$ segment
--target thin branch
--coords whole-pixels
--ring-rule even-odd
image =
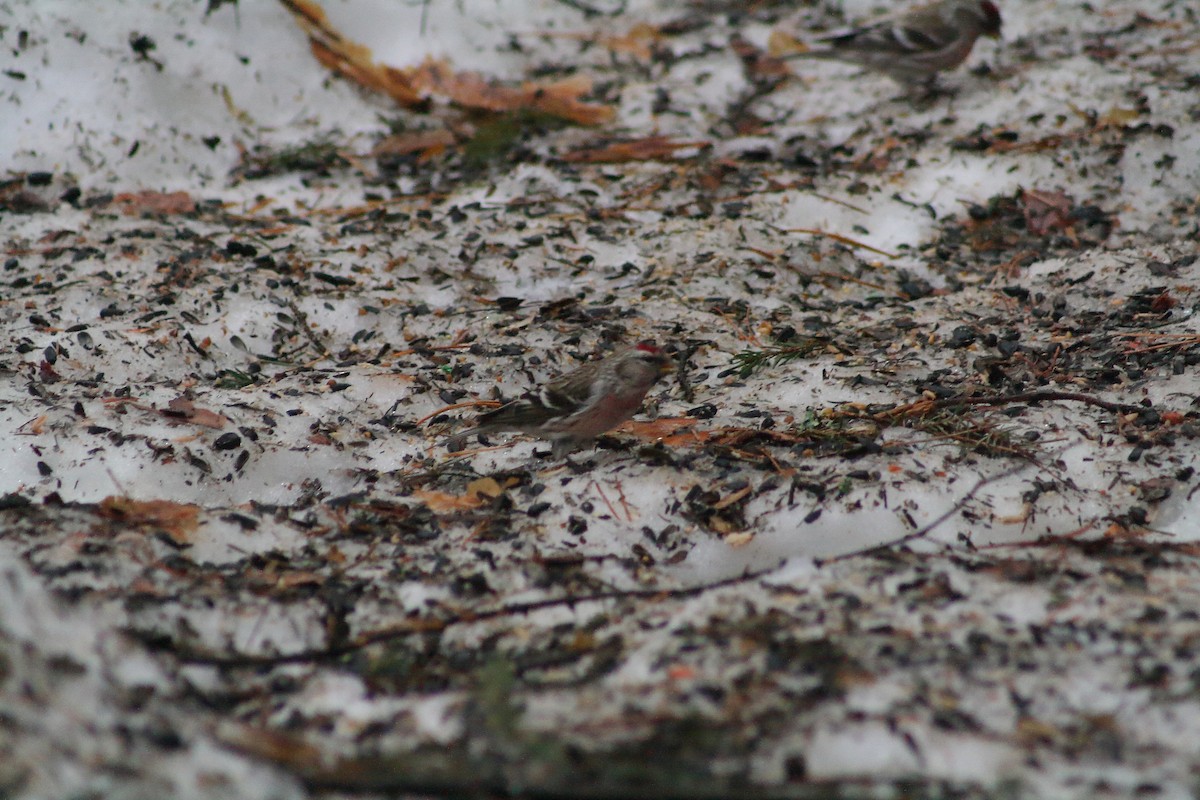
[[[438,409],[417,420],[414,424],[419,426],[443,413],[461,408],[478,407],[482,406],[493,407],[502,405],[500,401],[472,400],[451,404]]]
[[[828,195],[813,191],[807,193],[827,202],[833,203],[865,215],[870,213],[866,209]]]
[[[330,351],[309,325],[307,314],[300,309],[294,300],[287,301],[287,307],[292,313],[294,317],[296,325],[302,333],[323,357],[328,355]]]
[[[973,499],[980,490],[990,484],[1011,476],[1025,469],[1029,464],[1022,463],[1003,472],[980,479],[971,489],[942,514],[917,530],[895,539],[825,559],[813,560],[818,567],[828,563],[833,563],[858,557],[872,555],[925,537],[951,517],[960,511]]]
[[[819,277],[849,282],[864,286],[893,296],[902,298],[907,296],[900,292],[889,289],[881,285],[853,277],[843,273],[838,273],[822,270],[816,274]]]
[[[558,597],[507,605],[479,612],[460,610],[445,618],[420,618],[406,619],[390,626],[366,632],[336,645],[275,655],[215,652],[185,646],[172,641],[166,642],[156,632],[127,629],[127,633],[153,648],[170,653],[180,660],[189,663],[229,667],[258,667],[321,661],[337,658],[371,645],[420,633],[439,632],[456,625],[481,622],[561,607],[573,607],[580,604],[630,599],[679,599],[699,595],[705,592],[758,579],[778,569],[777,565],[767,569],[745,572],[740,575],[690,587],[671,589],[614,590],[583,596]]]
[[[1047,401],[1073,401],[1095,406],[1116,413],[1136,413],[1147,409],[1142,406],[1110,402],[1082,393],[1047,390],[993,396],[964,396],[931,400],[921,400],[871,415],[873,419],[881,421],[915,412],[925,413],[929,411],[966,405],[979,405],[996,406],[1017,403],[1027,403]]]
[[[813,228],[780,228],[785,233],[799,233],[825,237],[853,247],[867,250],[894,260],[898,255],[875,247],[846,236]]]

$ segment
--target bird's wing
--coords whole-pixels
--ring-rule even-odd
[[[517,429],[543,424],[547,418],[569,416],[587,405],[595,392],[594,380],[595,366],[594,362],[585,365],[505,405],[480,415],[477,419],[477,427],[494,429],[511,428]]]
[[[954,44],[960,35],[960,30],[942,15],[940,6],[932,5],[902,14],[891,15],[864,26],[830,33],[822,37],[817,41],[835,50],[862,50],[880,52],[929,52],[941,50]]]

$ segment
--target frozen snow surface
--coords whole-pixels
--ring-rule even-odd
[[[1200,16],[1193,2],[1005,0],[1003,40],[984,41],[933,97],[904,96],[893,83],[843,64],[770,59],[769,42],[830,29],[884,10],[873,2],[762,4],[628,0],[325,1],[328,25],[398,69],[433,59],[510,84],[587,77],[611,121],[580,128],[527,111],[499,114],[461,108],[438,94],[411,110],[335,76],[316,59],[287,2],[0,2],[0,325],[0,686],[0,796],[47,797],[563,796],[568,797],[1194,797],[1200,773],[1200,616],[1199,384]],[[497,434],[452,454],[443,445],[487,401],[506,399],[633,339],[668,346],[679,368],[652,390],[636,420],[565,461],[548,460],[544,443]],[[652,136],[682,145],[655,158],[597,159],[613,143],[653,148]]]

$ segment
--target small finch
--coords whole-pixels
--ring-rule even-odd
[[[638,410],[645,395],[658,379],[672,368],[671,360],[661,349],[649,342],[641,342],[604,359],[590,362],[513,401],[478,416],[476,427],[450,437],[447,449],[458,450],[466,438],[478,434],[502,431],[515,431],[550,439],[553,443],[553,457],[558,458],[627,420]]]
[[[823,47],[794,54],[787,58],[818,58],[845,61],[882,72],[904,86],[924,84],[930,88],[938,72],[955,68],[967,58],[979,36],[999,38],[1002,20],[997,6],[990,0],[944,0],[915,8],[901,16],[885,18],[864,26],[826,36],[819,40]]]

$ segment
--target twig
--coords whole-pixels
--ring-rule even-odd
[[[619,496],[620,501],[630,522],[634,521],[632,511],[623,491],[623,488],[619,480],[615,481],[615,486]]]
[[[854,283],[897,297],[907,297],[896,290],[891,290],[881,285],[855,278],[849,275],[830,272],[824,270],[817,273],[818,277],[826,278]]]
[[[1034,539],[1027,539],[1010,542],[996,542],[976,546],[977,550],[982,551],[992,549],[1025,548],[1046,546],[1067,541],[1074,541],[1098,525],[1099,519],[1094,519],[1075,529],[1063,534],[1044,535]]]
[[[443,619],[427,618],[406,619],[391,626],[363,633],[356,637],[328,647],[275,655],[215,652],[187,647],[174,642],[164,642],[156,632],[127,629],[127,633],[151,647],[171,653],[182,662],[230,667],[259,667],[328,660],[337,658],[371,645],[420,633],[443,631],[455,625],[481,622],[566,606],[629,599],[679,599],[699,595],[705,592],[758,579],[778,569],[777,565],[766,569],[745,572],[740,575],[690,587],[675,589],[644,589],[607,591],[584,596],[550,598],[503,606],[481,611],[460,610]]]
[[[994,396],[964,396],[931,400],[922,400],[898,406],[869,416],[876,421],[881,421],[915,412],[924,413],[935,410],[965,405],[981,405],[996,406],[1014,403],[1026,403],[1057,400],[1078,402],[1098,407],[1116,413],[1135,413],[1145,410],[1143,406],[1110,402],[1082,393],[1047,390]]]
[[[322,356],[326,356],[330,353],[328,349],[309,325],[307,315],[298,306],[294,300],[288,300],[287,306],[294,316],[297,326],[303,334]]]
[[[853,558],[872,555],[923,538],[963,508],[983,488],[989,484],[1011,476],[1025,469],[1028,464],[1022,463],[1003,472],[980,479],[971,489],[942,514],[917,530],[895,539],[825,559],[814,559],[814,564],[819,567],[828,563],[833,563]]]
[[[607,497],[598,483],[594,480],[590,481],[590,485],[594,487],[604,502],[615,519],[620,520],[621,518],[612,504]]]
[[[833,239],[844,244],[876,253],[891,259],[898,258],[897,254],[892,253],[858,241],[849,237],[839,234],[812,228],[781,228],[782,231],[788,233],[799,233],[820,236]]]
[[[500,401],[477,400],[472,400],[451,404],[438,409],[417,420],[414,424],[419,426],[443,413],[461,408],[485,406],[492,407],[502,405]]]
[[[627,4],[627,0],[619,0],[611,10],[604,10],[598,9],[595,5],[591,5],[577,0],[557,0],[564,5],[584,14],[585,17],[602,16],[618,16],[623,13]]]
[[[820,193],[810,191],[809,194],[822,200],[839,205],[862,214],[870,213],[865,209],[834,197]]]

